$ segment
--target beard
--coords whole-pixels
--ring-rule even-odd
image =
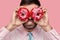
[[[27,22],[23,23],[23,27],[26,29],[30,30],[36,28],[37,24],[32,20],[28,20]],[[29,25],[29,23],[30,23],[30,24]]]

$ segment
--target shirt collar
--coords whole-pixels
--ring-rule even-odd
[[[38,24],[37,27],[30,33],[32,33],[35,38],[39,32],[40,33],[41,28],[40,28]],[[17,31],[18,30],[22,32],[25,37],[28,33],[24,28],[22,24],[21,26],[17,27]]]
[[[38,24],[37,26],[32,32],[33,36],[35,37],[41,32],[41,28]]]
[[[21,26],[17,27],[17,30],[23,33],[21,34],[25,36],[29,33],[24,29],[23,25],[22,24]]]

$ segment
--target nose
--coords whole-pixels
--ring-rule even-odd
[[[28,25],[32,25],[34,23],[32,21],[28,21],[27,23]]]
[[[33,18],[31,17],[29,17],[28,20],[33,20]]]
[[[28,22],[26,23],[31,24],[33,23],[33,19],[34,18],[30,17],[28,18]]]

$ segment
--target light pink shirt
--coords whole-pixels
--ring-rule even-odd
[[[10,32],[4,27],[0,29],[0,40],[28,40],[28,33],[25,29],[24,31],[24,28],[21,26],[17,28],[11,32]],[[52,31],[46,32],[38,26],[32,31],[32,32],[34,40],[60,40],[60,36],[54,29],[50,30]]]

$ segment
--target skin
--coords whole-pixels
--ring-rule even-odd
[[[29,5],[25,5],[21,6],[15,10],[12,17],[10,23],[6,26],[6,30],[7,29],[10,31],[12,31],[19,26],[22,25],[25,27],[23,28],[27,31],[32,31],[36,26],[36,24],[40,26],[43,30],[47,32],[48,31],[52,30],[52,28],[50,24],[49,23],[47,12],[45,8],[42,8],[44,12],[44,15],[42,19],[38,21],[32,20],[31,19],[33,18],[29,17],[29,19],[25,21],[20,21],[18,17],[17,18],[17,13],[16,12],[20,7],[24,7],[28,9],[30,12],[31,10],[32,9],[36,7],[39,7],[35,4],[31,4]],[[23,25],[23,24],[24,24],[25,25]]]

